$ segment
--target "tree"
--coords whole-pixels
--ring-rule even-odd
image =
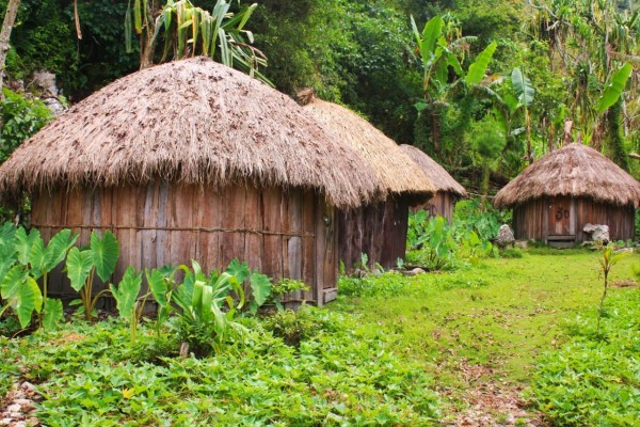
[[[20,0],[9,0],[0,32],[0,102],[3,102],[4,97],[2,89],[3,87],[3,78],[5,66],[6,56],[9,49],[9,42],[11,34],[16,18],[18,10],[20,4]],[[0,126],[2,123],[0,118],[0,120]]]

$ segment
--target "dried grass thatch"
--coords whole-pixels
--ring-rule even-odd
[[[464,187],[460,184],[438,163],[420,149],[410,145],[404,144],[399,147],[417,164],[418,164],[435,186],[437,192],[449,192],[461,197],[466,197],[467,193]]]
[[[493,202],[496,207],[503,208],[514,206],[545,196],[562,196],[585,197],[603,203],[621,206],[632,204],[637,208],[640,201],[640,183],[613,162],[597,151],[579,143],[571,143],[558,150],[546,155],[529,166],[517,177],[498,192]]]
[[[159,177],[164,180],[186,183],[210,183],[220,187],[250,178],[258,184],[320,189],[335,206],[356,206],[384,194],[374,171],[362,162],[352,149],[331,134],[291,99],[244,74],[204,58],[197,58],[160,65],[131,74],[111,84],[79,103],[20,146],[0,168],[0,197],[7,199],[23,190],[32,191],[63,186],[107,186],[121,184],[144,184]]]
[[[365,161],[372,166],[382,183],[384,189],[392,193],[411,195],[427,199],[433,195],[435,188],[428,178],[413,161],[400,150],[398,145],[367,121],[352,111],[342,106],[315,98],[312,92],[304,91],[298,94],[307,111],[342,140],[348,143],[361,157]]]

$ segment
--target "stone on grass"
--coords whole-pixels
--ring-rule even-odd
[[[500,228],[497,237],[495,241],[500,248],[513,247],[515,240],[513,233],[508,224],[503,224]]]
[[[606,243],[610,241],[609,226],[602,224],[591,224],[589,223],[584,226],[583,231],[586,233],[590,234],[591,238],[590,240],[603,242]]]

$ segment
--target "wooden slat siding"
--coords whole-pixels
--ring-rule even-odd
[[[609,226],[610,238],[613,240],[622,240],[633,239],[635,234],[635,212],[632,206],[625,206],[621,207],[617,206],[598,203],[590,199],[581,198],[576,201],[578,217],[577,220],[578,233],[581,241],[589,239],[589,235],[582,231],[584,227],[587,223],[596,224],[605,224]]]
[[[397,258],[404,258],[406,249],[406,240],[408,224],[408,212],[409,208],[407,199],[403,197],[398,197],[394,199],[389,197],[385,206],[384,232],[380,234],[384,248],[382,255],[378,261],[386,270],[395,267]]]
[[[265,231],[276,231],[282,228],[283,221],[282,213],[283,207],[283,194],[281,190],[277,188],[268,188],[263,190],[262,194],[261,207],[264,226]],[[263,239],[263,252],[264,256],[262,262],[264,274],[272,276],[275,280],[284,277],[284,272],[283,257],[279,256],[283,250],[283,237],[279,235],[265,235]]]
[[[452,220],[455,203],[458,198],[451,193],[439,191],[432,198],[425,202],[409,207],[413,213],[421,210],[425,210],[431,214],[431,216],[441,216],[451,222]]]
[[[335,209],[312,191],[271,189],[248,191],[238,185],[216,192],[210,189],[190,187],[185,196],[184,187],[169,188],[165,183],[157,182],[141,188],[119,187],[68,193],[60,192],[55,195],[34,197],[34,219],[42,221],[41,228],[47,228],[54,223],[59,228],[75,225],[83,234],[84,244],[88,244],[91,228],[101,231],[111,229],[120,242],[121,255],[113,281],[118,282],[127,266],[132,265],[138,269],[160,267],[168,262],[174,265],[189,262],[193,254],[203,255],[207,260],[202,266],[208,271],[214,268],[224,268],[232,258],[246,259],[252,266],[275,278],[290,277],[303,279],[313,289],[300,297],[317,302],[323,288],[335,288],[337,273],[337,229]],[[162,230],[173,226],[182,228],[197,227],[224,229],[251,229],[284,234],[260,234],[238,231]],[[220,240],[233,242],[225,246],[224,260],[218,249]],[[76,296],[69,286],[57,289],[68,296]],[[60,207],[59,215],[51,214],[49,207],[57,203]],[[323,214],[328,216],[330,223],[327,227],[322,220]],[[186,251],[179,251],[181,242],[187,242]],[[57,283],[67,276],[57,272]],[[56,280],[52,278],[50,289],[55,289]],[[232,241],[242,239],[241,245]],[[103,287],[95,285],[96,292]],[[289,254],[290,243],[294,250]],[[286,234],[301,234],[292,237]],[[205,238],[208,244],[201,244]]]
[[[169,227],[176,228],[193,228],[193,212],[196,207],[194,205],[194,185],[182,185],[171,187],[172,197],[170,198],[171,210],[171,215],[169,218]],[[171,260],[180,260],[180,262],[191,266],[191,261],[195,255],[195,232],[188,230],[170,231],[171,241]]]
[[[244,208],[245,228],[252,230],[264,230],[264,225],[263,218],[261,214],[261,191],[253,186],[245,186],[246,195]],[[243,234],[245,238],[244,247],[244,254],[241,259],[244,259],[249,265],[251,269],[256,269],[263,272],[262,260],[263,256],[262,248],[263,244],[262,240],[263,236],[252,232]]]
[[[311,288],[315,282],[315,271],[314,267],[315,261],[315,242],[313,237],[307,237],[307,235],[315,235],[315,223],[316,219],[315,202],[316,197],[313,191],[306,190],[303,194],[303,202],[302,206],[303,220],[303,234],[304,232],[302,251],[302,281]],[[292,298],[308,300],[314,300],[315,298],[311,290],[305,292],[301,291],[297,292]]]
[[[547,205],[545,199],[540,198],[529,202],[526,204],[515,207],[513,213],[513,226],[515,238],[521,240],[526,240],[530,239],[543,241],[546,239],[547,227],[547,213],[546,215]]]
[[[302,238],[297,236],[289,236],[287,240],[287,249],[288,273],[288,277],[298,280],[302,280]],[[289,195],[289,218],[290,232],[293,234],[302,234],[303,229],[302,206],[302,195],[300,189],[291,189]]]
[[[245,227],[245,220],[244,216],[245,208],[246,191],[243,185],[234,185],[223,190],[224,198],[222,199],[223,203],[222,209],[224,226],[233,229],[241,229]],[[243,233],[226,233],[222,236],[221,253],[221,264],[225,266],[229,264],[232,259],[237,258],[241,259],[244,254],[245,244],[245,237]]]

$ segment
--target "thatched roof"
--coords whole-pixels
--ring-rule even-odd
[[[321,100],[309,94],[301,93],[299,95],[307,111],[342,140],[351,145],[361,157],[365,161],[372,166],[387,191],[398,194],[408,194],[428,199],[434,194],[435,188],[429,179],[413,161],[401,151],[398,145],[367,121],[352,111],[339,105]]]
[[[460,184],[438,163],[420,149],[410,145],[404,144],[399,147],[417,164],[418,164],[435,186],[438,192],[449,192],[461,197],[466,197],[467,193],[464,187]]]
[[[578,143],[571,143],[539,159],[529,166],[518,176],[498,192],[493,202],[496,207],[503,208],[521,204],[530,200],[546,196],[563,196],[586,197],[599,202],[621,206],[632,204],[637,208],[640,201],[640,183],[613,162],[597,151],[585,145]]]
[[[209,183],[222,186],[250,178],[260,185],[296,186],[319,189],[336,206],[356,206],[380,195],[381,187],[374,173],[353,150],[325,129],[293,100],[244,74],[204,58],[196,58],[156,66],[129,75],[107,86],[74,106],[20,146],[0,168],[0,198],[8,199],[22,190],[32,191],[63,186],[142,184],[158,178],[186,183]]]

